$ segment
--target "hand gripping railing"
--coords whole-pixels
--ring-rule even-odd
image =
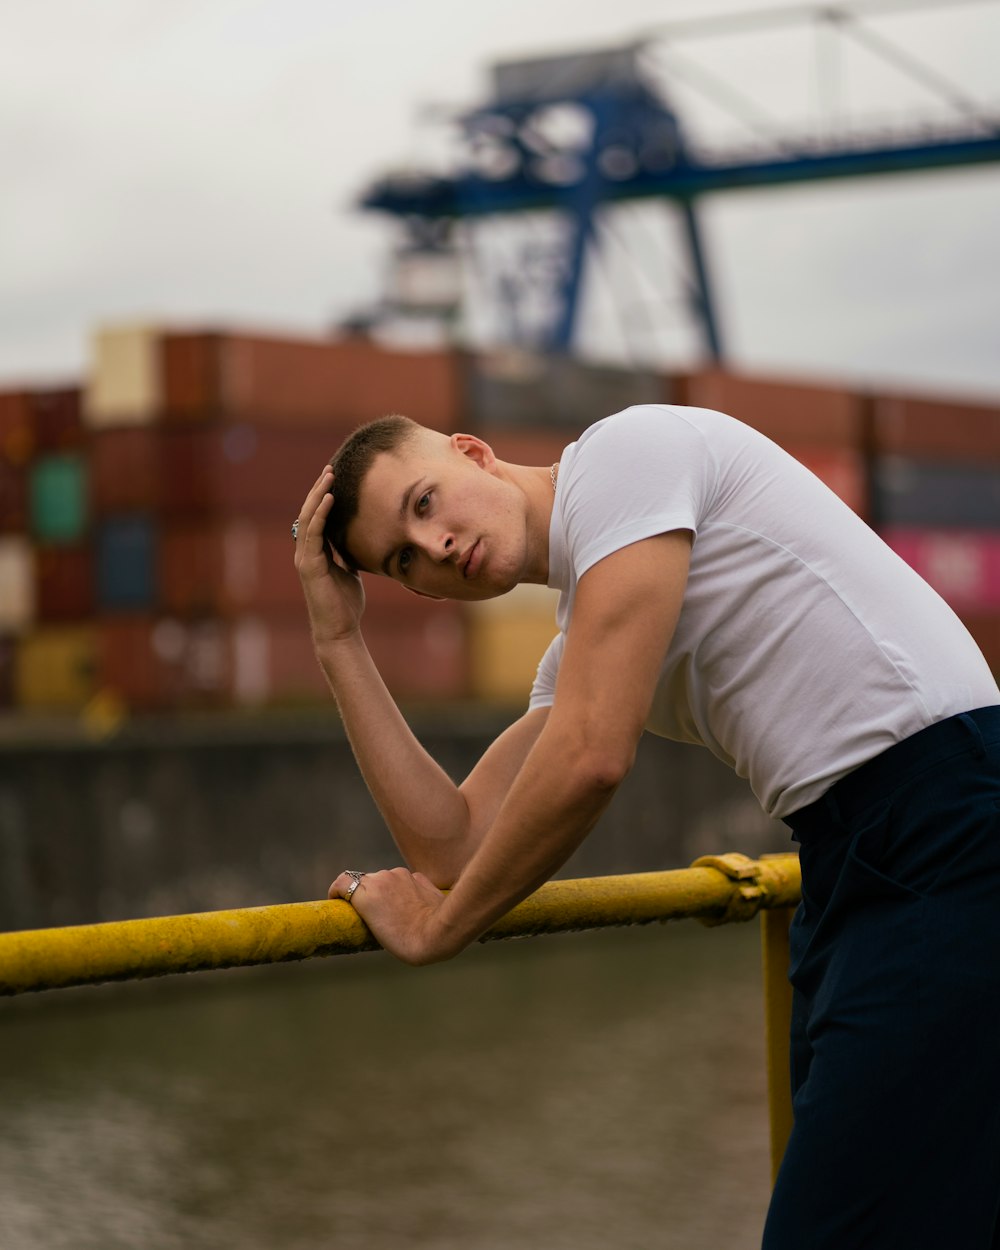
[[[708,925],[750,920],[761,912],[764,958],[764,983],[773,1167],[779,1163],[791,1124],[788,1067],[790,996],[786,978],[788,920],[801,891],[798,857],[786,854],[753,860],[737,853],[698,859],[689,869],[549,882],[509,912],[479,940],[485,941],[586,929],[696,918]],[[290,904],[0,934],[0,995],[110,981],[294,960],[378,949],[378,945],[351,905],[335,900]]]

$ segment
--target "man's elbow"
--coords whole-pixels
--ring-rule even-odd
[[[581,785],[596,796],[614,793],[631,771],[635,758],[635,748],[616,748],[613,744],[603,743],[589,747],[575,755],[573,770]]]

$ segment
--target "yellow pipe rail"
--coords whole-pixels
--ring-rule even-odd
[[[513,909],[479,940],[485,941],[569,931],[695,918],[710,926],[762,917],[772,1169],[775,1175],[792,1125],[787,1058],[791,995],[787,983],[789,917],[800,896],[801,880],[797,856],[789,854],[750,859],[738,853],[700,858],[689,869],[549,882]],[[377,943],[352,907],[340,900],[321,901],[0,934],[0,994],[6,995],[109,981],[295,960],[378,949]]]
[[[0,995],[108,981],[294,960],[378,949],[375,941],[352,907],[339,899],[0,934]],[[690,869],[550,882],[517,906],[484,935],[482,941],[696,917],[709,924],[751,919],[761,908],[788,907],[797,901],[800,887],[798,860],[793,854],[753,861],[739,854],[700,859]]]

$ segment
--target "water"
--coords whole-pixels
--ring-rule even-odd
[[[769,1190],[758,927],[682,924],[479,946],[449,964],[414,971],[379,954],[29,996],[0,1002],[0,1242],[4,1250],[277,1250],[430,1248],[437,1250],[653,1250],[750,1249],[758,1245]]]

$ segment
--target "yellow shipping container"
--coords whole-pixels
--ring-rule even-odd
[[[78,710],[84,707],[94,694],[96,686],[96,632],[90,625],[38,630],[19,641],[14,668],[14,695],[16,704],[25,709],[49,709]]]
[[[84,396],[83,419],[91,427],[111,427],[149,424],[159,416],[162,398],[162,385],[160,376],[158,332],[154,329],[143,325],[125,325],[101,328],[94,336],[92,358]]]
[[[555,621],[558,592],[542,586],[522,585],[503,597],[467,605],[470,648],[471,686],[473,697],[485,700],[526,705],[538,664],[547,647],[558,631]]]

